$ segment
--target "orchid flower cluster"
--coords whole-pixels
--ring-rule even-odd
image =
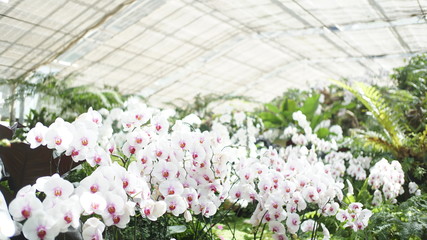
[[[363,204],[359,203],[351,203],[346,210],[344,210],[340,209],[336,215],[336,219],[344,223],[344,227],[346,227],[350,228],[355,231],[362,230],[368,226],[368,222],[370,217],[372,216],[372,212],[371,211],[367,209],[363,209]]]
[[[239,156],[243,157],[250,156],[256,156],[257,152],[257,148],[255,144],[256,139],[259,135],[261,125],[256,123],[256,119],[240,111],[232,111],[232,109],[228,109],[228,111],[219,117],[215,119],[212,128],[214,130],[221,128],[226,128],[230,135],[231,144],[237,148],[239,152]]]
[[[404,173],[401,164],[395,160],[390,163],[385,159],[383,158],[374,165],[370,170],[370,174],[368,178],[368,184],[375,190],[374,197],[372,201],[372,205],[379,205],[383,200],[382,195],[385,199],[394,203],[397,202],[396,197],[404,193],[403,185],[404,183]],[[382,192],[379,190],[382,186]]]
[[[166,213],[176,216],[183,215],[186,220],[191,220],[192,216],[200,214],[206,217],[214,215],[223,201],[227,198],[231,185],[231,163],[238,163],[237,150],[230,146],[229,132],[224,127],[214,127],[212,131],[201,132],[197,129],[192,130],[188,124],[179,120],[170,128],[168,120],[171,112],[152,109],[140,104],[128,104],[127,110],[114,109],[103,119],[101,114],[107,114],[105,110],[99,112],[91,109],[70,123],[58,118],[49,128],[39,123],[26,136],[32,148],[44,145],[60,154],[71,156],[74,161],[85,161],[96,169],[93,173],[74,185],[57,175],[39,178],[34,186],[27,186],[20,190],[8,208],[15,221],[23,223],[22,232],[28,239],[52,239],[60,233],[79,226],[80,215],[92,217],[83,225],[83,239],[102,239],[102,232],[107,225],[125,228],[137,210],[145,218],[154,221]],[[46,196],[42,202],[37,196],[41,193]],[[114,132],[118,126],[122,131]]]
[[[295,146],[289,146],[281,152],[271,149],[263,149],[257,157],[253,157],[242,160],[236,169],[239,182],[231,188],[229,197],[230,201],[236,201],[244,206],[253,201],[258,202],[256,209],[251,218],[251,223],[255,226],[266,223],[274,234],[274,239],[287,239],[287,233],[296,234],[298,230],[309,231],[315,228],[312,221],[305,221],[303,226],[300,221],[306,211],[313,210],[326,217],[335,215],[341,210],[339,202],[343,201],[343,181],[340,177],[347,170],[343,162],[339,169],[334,164],[335,158],[344,161],[345,158],[352,159],[351,155],[347,155],[336,152],[337,146],[334,138],[329,141],[318,138],[311,128],[304,115],[300,112],[295,112],[293,117],[306,134],[298,133],[297,128],[292,126],[285,129],[285,134],[290,136]],[[363,209],[364,215],[359,218],[355,216],[351,223],[357,223],[362,222],[365,228],[370,216],[369,210]],[[329,232],[325,226],[321,225],[324,237],[328,238]],[[346,226],[356,231],[362,229],[359,227],[354,228],[349,221]],[[370,159],[368,159],[361,164],[361,168],[369,165]],[[363,206],[359,203],[353,203],[357,206]],[[320,156],[327,155],[324,159]]]
[[[257,149],[254,142],[260,130],[253,119],[240,112],[231,113],[214,120],[211,131],[201,131],[193,126],[201,121],[194,114],[172,124],[167,120],[174,112],[150,108],[132,98],[127,104],[127,108],[95,111],[90,109],[71,123],[59,118],[48,127],[39,123],[28,132],[27,139],[32,149],[42,145],[55,150],[55,154],[70,156],[75,162],[84,161],[95,170],[78,183],[72,183],[56,175],[39,178],[35,184],[21,189],[9,206],[9,211],[15,222],[9,221],[29,239],[53,239],[60,233],[79,228],[81,219],[87,219],[82,227],[83,239],[102,239],[105,228],[112,226],[124,229],[137,213],[148,220],[156,221],[165,214],[177,217],[183,216],[189,222],[195,214],[210,217],[216,214],[223,202],[227,200],[244,208],[250,203],[257,203],[250,220],[253,226],[267,225],[272,232],[274,239],[285,239],[300,232],[317,232],[320,227],[325,240],[329,238],[329,231],[325,225],[308,217],[313,215],[337,219],[345,227],[358,231],[366,227],[372,212],[357,202],[343,204],[344,174],[359,180],[366,179],[369,171],[368,183],[375,189],[374,200],[378,202],[383,193],[386,199],[394,199],[402,192],[403,172],[399,163],[394,161],[390,164],[383,159],[370,169],[371,159],[363,156],[355,157],[350,152],[339,152],[338,147],[342,137],[342,129],[327,122],[320,123],[336,135],[327,139],[322,139],[317,136],[304,115],[299,111],[292,115],[298,125],[286,127],[283,134],[292,141],[293,145],[278,150],[270,148]],[[411,191],[416,192],[418,187],[412,184]],[[0,226],[0,237],[6,230]]]

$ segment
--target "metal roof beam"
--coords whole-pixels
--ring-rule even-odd
[[[402,37],[393,25],[389,25],[391,31],[406,52],[411,52],[411,50],[408,44],[404,41]],[[388,22],[390,22],[390,20],[382,7],[374,0],[368,0],[369,4]]]

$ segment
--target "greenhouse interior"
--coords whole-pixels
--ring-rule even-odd
[[[427,0],[54,0],[0,0],[0,239],[61,240],[139,239],[182,240],[264,240],[329,239],[427,240]]]

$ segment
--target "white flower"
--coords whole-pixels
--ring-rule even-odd
[[[313,231],[315,223],[315,221],[311,219],[309,219],[305,221],[301,224],[301,229],[303,232],[312,231]]]
[[[286,221],[286,225],[288,229],[289,232],[293,234],[297,232],[300,226],[300,218],[298,214],[294,213],[290,213],[289,215],[288,213],[288,217]]]
[[[53,217],[57,220],[57,224],[61,232],[67,232],[70,226],[77,229],[80,223],[80,215],[82,211],[78,197],[74,194],[71,198],[58,202],[52,209],[48,210],[48,214]]]
[[[152,117],[151,122],[153,131],[160,135],[169,133],[168,132],[169,126],[169,124],[165,116],[160,115]]]
[[[177,173],[178,173],[178,168],[176,164],[171,162],[161,161],[160,161],[154,165],[154,168],[152,174],[155,177],[159,180],[166,180],[171,178],[175,178]]]
[[[0,239],[5,239],[14,235],[15,231],[15,225],[11,218],[8,211],[6,202],[2,193],[0,191],[0,223],[1,221],[0,228]]]
[[[86,159],[90,166],[93,167],[97,165],[104,166],[112,165],[111,164],[111,160],[110,156],[107,152],[107,151],[102,148],[98,146],[94,146],[96,147],[90,152],[86,155]]]
[[[172,180],[167,180],[160,183],[159,188],[160,191],[163,196],[174,195],[180,195],[182,194],[184,189],[182,184],[178,181],[175,179],[170,179]]]
[[[46,145],[46,140],[45,138],[48,128],[41,123],[39,122],[37,122],[36,126],[29,131],[27,135],[26,139],[30,144],[30,148],[36,148],[41,145]]]
[[[23,226],[22,231],[25,237],[30,240],[45,240],[54,239],[59,233],[59,228],[56,222],[53,218],[42,211],[39,211],[32,216],[25,222]]]
[[[47,147],[51,149],[55,149],[60,153],[66,151],[69,147],[73,140],[73,132],[77,132],[74,128],[74,126],[67,122],[66,122],[61,118],[57,118],[54,123],[51,124],[48,129],[45,136],[47,145]]]
[[[48,178],[44,184],[43,188],[42,186],[42,190],[46,195],[46,197],[51,198],[67,199],[72,194],[74,190],[74,186],[68,181],[61,178],[58,174],[54,174],[53,176],[49,177]]]
[[[82,114],[76,119],[81,119],[85,121],[89,121],[95,123],[99,128],[102,124],[102,118],[101,114],[97,111],[93,110],[91,106],[88,110],[88,112]],[[108,112],[108,110],[104,109],[106,111]]]
[[[89,215],[93,213],[100,214],[102,214],[106,208],[107,204],[106,200],[102,194],[98,192],[94,193],[85,192],[81,195],[80,199],[80,203],[86,215]]]
[[[323,240],[327,240],[330,239],[330,233],[329,231],[323,223],[321,223],[322,231],[322,232],[324,236]]]
[[[182,119],[182,121],[191,125],[199,125],[201,124],[201,120],[197,115],[193,114],[190,114],[188,115]]]
[[[418,186],[415,182],[410,182],[408,185],[409,189],[409,193],[412,194],[416,193],[416,191],[417,191],[419,187]]]
[[[83,229],[82,235],[84,240],[102,240],[103,238],[102,234],[105,228],[105,226],[101,221],[96,218],[92,217],[93,218],[89,218],[84,224],[82,229]]]
[[[43,206],[40,200],[33,195],[28,195],[24,197],[18,197],[13,200],[12,201],[9,205],[9,211],[10,213],[13,217],[15,221],[21,221],[30,218],[35,212],[43,210]]]
[[[269,223],[269,227],[270,231],[272,231],[274,233],[284,233],[286,232],[285,227],[281,222],[276,221],[272,221],[270,222]]]
[[[166,212],[166,203],[163,201],[156,201],[156,202],[150,199],[149,199],[140,204],[141,210],[141,214],[147,218],[152,221],[155,221],[160,217]]]
[[[166,210],[171,213],[175,216],[179,216],[181,214],[186,210],[187,206],[185,201],[181,196],[173,195],[168,195],[170,196],[166,196],[165,200],[166,204]]]

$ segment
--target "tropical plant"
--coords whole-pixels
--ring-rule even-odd
[[[399,111],[389,103],[377,88],[360,82],[356,82],[351,86],[339,81],[333,82],[354,94],[359,101],[369,110],[369,112],[381,127],[378,131],[372,131],[368,125],[366,130],[358,129],[354,131],[358,137],[361,137],[365,147],[384,152],[389,152],[397,159],[401,161],[405,169],[409,174],[409,179],[415,177],[420,181],[425,173],[427,168],[427,140],[427,125],[422,126],[425,131],[419,133],[411,132],[407,125],[405,118],[401,118]]]
[[[71,120],[91,107],[98,109],[104,108],[109,109],[120,106],[127,97],[120,94],[116,88],[105,86],[102,90],[91,85],[87,85],[73,86],[74,75],[70,75],[60,79],[56,74],[45,74],[37,73],[29,77],[14,79],[0,79],[0,85],[5,85],[10,87],[11,93],[6,99],[5,103],[10,106],[10,114],[9,119],[11,126],[15,120],[15,109],[16,101],[24,101],[25,97],[33,97],[38,96],[39,100],[38,109],[33,109],[27,119],[30,123],[28,127],[32,128],[36,122],[40,121],[46,124],[52,123],[56,117],[60,115],[63,119]]]
[[[373,239],[382,240],[413,239],[427,239],[427,194],[417,196],[413,196],[403,203],[397,204],[385,204],[372,210],[375,214],[370,218],[370,224],[366,230],[366,232],[361,234],[361,237],[365,236],[369,236]]]
[[[418,133],[423,131],[424,127],[427,123],[427,55],[423,54],[411,58],[406,66],[395,68],[391,77],[397,84],[397,95],[391,95],[394,96],[404,96],[404,99],[395,99],[395,102],[400,105],[403,113],[403,117],[406,118],[408,126],[412,132]]]
[[[359,123],[358,122],[357,117],[351,110],[356,109],[357,104],[353,102],[343,103],[343,92],[335,86],[331,86],[320,91],[312,90],[311,92],[293,89],[289,90],[284,93],[282,97],[264,105],[264,110],[257,113],[258,117],[264,122],[265,130],[274,129],[282,131],[294,122],[292,115],[294,112],[301,111],[306,117],[310,124],[310,127],[314,129],[320,138],[326,138],[332,134],[327,127],[320,124],[324,121],[327,121],[329,125],[343,124],[347,127],[344,129],[348,129],[348,126],[357,127]],[[280,135],[279,138],[274,140],[276,143],[280,143],[284,139]],[[337,113],[341,111],[345,112],[342,115]],[[300,91],[300,95],[295,93]]]

